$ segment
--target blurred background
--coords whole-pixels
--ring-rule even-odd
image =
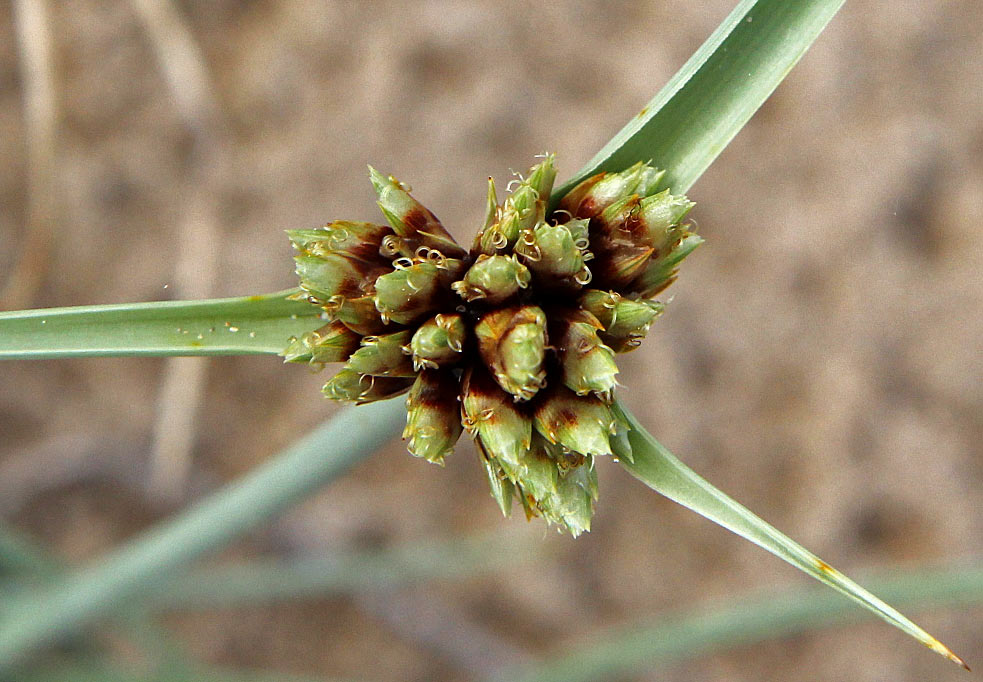
[[[0,2],[0,302],[8,308],[227,296],[275,291],[295,285],[285,228],[314,227],[336,218],[380,221],[365,165],[397,175],[459,238],[469,240],[482,216],[488,174],[504,184],[542,151],[556,151],[561,181],[585,163],[670,77],[728,13],[734,2],[336,2],[85,0],[46,2]],[[787,80],[689,193],[704,244],[687,262],[643,348],[621,358],[623,398],[661,442],[716,485],[847,573],[972,559],[983,554],[983,88],[983,5],[975,1],[882,3],[849,1]],[[261,557],[300,557],[413,545],[478,534],[522,547],[508,560],[472,576],[270,605],[174,610],[157,620],[189,657],[209,665],[279,671],[320,679],[467,681],[593,641],[610,627],[657,621],[664,612],[703,612],[755,589],[799,590],[810,580],[748,543],[661,498],[608,462],[600,463],[601,498],[592,532],[576,541],[497,511],[470,443],[464,438],[444,470],[411,458],[397,440],[310,500],[210,560],[217,565]],[[204,360],[112,359],[5,363],[0,370],[0,519],[72,565],[85,563],[254,467],[337,411],[318,391],[326,377],[266,356]],[[716,653],[659,669],[639,668],[625,680],[964,680],[966,675],[882,623],[869,622]],[[917,611],[917,620],[970,662],[983,667],[983,610]],[[95,633],[125,671],[142,660],[131,644],[104,627]]]

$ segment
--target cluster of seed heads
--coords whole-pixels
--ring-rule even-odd
[[[364,403],[408,392],[406,438],[410,453],[441,465],[465,429],[474,440],[497,502],[507,515],[516,497],[529,517],[541,516],[576,535],[589,528],[597,495],[595,456],[632,457],[626,437],[628,428],[612,405],[617,371],[614,355],[637,347],[664,306],[649,299],[674,281],[678,264],[702,241],[681,223],[693,204],[660,188],[664,173],[642,162],[620,173],[601,173],[579,183],[547,213],[556,172],[551,154],[509,186],[509,196],[500,204],[491,178],[485,222],[468,250],[458,244],[431,213],[401,183],[370,168],[370,177],[388,226],[339,220],[319,229],[290,231],[303,297],[325,310],[330,321],[324,327],[293,340],[283,354],[287,360],[320,366],[333,362],[346,363],[322,389],[329,398]]]

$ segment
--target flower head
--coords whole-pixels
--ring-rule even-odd
[[[469,251],[459,245],[435,217],[401,183],[370,168],[370,177],[388,226],[339,220],[318,229],[290,231],[303,297],[326,311],[327,325],[293,340],[283,354],[289,362],[346,363],[322,389],[332,399],[363,403],[407,393],[407,424],[403,435],[411,454],[441,465],[464,430],[474,439],[495,499],[506,515],[516,497],[529,517],[541,516],[576,535],[589,528],[598,491],[593,459],[607,455],[631,456],[624,436],[628,428],[610,407],[617,384],[615,355],[637,347],[664,306],[649,299],[674,281],[679,263],[702,241],[682,222],[693,203],[659,188],[665,173],[642,162],[620,173],[600,173],[578,184],[548,213],[549,199],[556,173],[551,154],[533,167],[500,204],[491,179],[486,218]]]

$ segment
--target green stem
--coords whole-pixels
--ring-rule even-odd
[[[593,637],[588,645],[566,654],[555,657],[524,671],[512,670],[501,678],[516,682],[585,682],[638,674],[644,669],[692,659],[704,654],[815,630],[869,620],[872,614],[858,609],[848,600],[836,598],[829,592],[811,589],[777,594],[770,592],[729,603],[716,610],[661,615],[656,623],[635,625]],[[904,607],[919,610],[944,607],[962,607],[983,604],[983,569],[979,566],[953,566],[934,570],[923,570],[904,575],[883,575],[869,580],[875,591]]]
[[[287,346],[289,337],[312,330],[320,323],[319,310],[305,301],[287,300],[296,290],[264,295],[196,301],[173,301],[70,307],[0,312],[0,359],[39,359],[110,356],[202,356],[278,353]]]
[[[0,676],[19,664],[44,645],[125,604],[130,597],[179,570],[203,554],[216,549],[296,503],[346,471],[388,441],[406,414],[402,400],[396,399],[345,410],[276,457],[176,517],[148,531],[98,563],[35,595],[22,595],[5,609],[0,627]]]

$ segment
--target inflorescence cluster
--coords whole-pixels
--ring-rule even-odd
[[[490,178],[486,218],[470,249],[459,246],[434,215],[410,195],[405,185],[370,168],[370,176],[388,225],[338,220],[318,229],[290,231],[303,296],[327,312],[328,324],[293,341],[283,355],[292,362],[346,363],[322,389],[331,399],[364,403],[408,392],[406,438],[410,453],[440,465],[465,429],[472,436],[487,473],[493,497],[507,515],[516,496],[529,516],[541,516],[577,534],[589,529],[598,487],[593,458],[603,455],[631,456],[624,424],[611,405],[618,371],[614,355],[637,347],[664,306],[650,299],[674,281],[678,264],[702,241],[681,222],[694,204],[659,187],[665,173],[641,162],[619,173],[600,173],[579,183],[549,211],[555,170],[552,156],[546,156],[523,177],[500,205]]]

